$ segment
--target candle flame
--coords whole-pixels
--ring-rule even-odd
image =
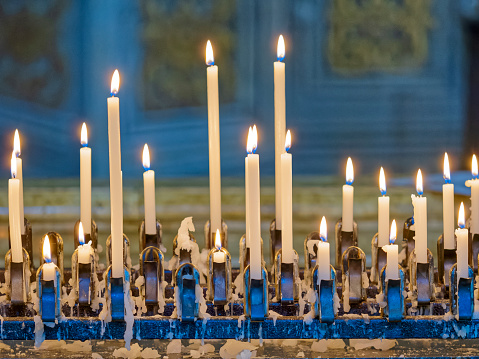
[[[477,159],[475,154],[473,154],[472,161],[472,166],[471,171],[473,178],[477,178],[478,176],[478,164]]]
[[[287,152],[291,147],[291,134],[290,130],[288,130],[285,137],[285,151]]]
[[[419,195],[422,195],[423,193],[423,180],[422,173],[420,169],[418,169],[416,183],[416,190]]]
[[[111,82],[111,92],[112,96],[117,95],[119,90],[120,80],[119,71],[116,69],[113,74]]]
[[[82,222],[80,222],[79,225],[79,236],[78,241],[79,239],[79,245],[84,245],[85,243],[85,239],[83,227]]]
[[[380,168],[379,183],[379,188],[382,195],[386,195],[386,184],[385,175],[383,167]]]
[[[459,209],[458,220],[458,225],[461,229],[465,228],[465,214],[464,205],[462,201]]]
[[[149,149],[147,144],[145,144],[143,150],[142,161],[143,159],[143,166],[146,172],[147,171],[150,169],[150,158]]]
[[[352,161],[350,157],[348,157],[346,169],[346,184],[351,185],[353,184],[354,180],[354,172],[353,165]]]
[[[82,125],[81,132],[81,143],[83,147],[86,147],[88,144],[88,136],[86,124],[87,123],[83,123]]]
[[[221,237],[219,229],[217,229],[215,236],[215,247],[219,250],[221,250],[222,246],[221,241]]]
[[[252,129],[250,126],[250,130],[248,134],[247,145],[247,153],[250,154],[255,153],[255,152],[257,148],[257,134],[256,125],[254,125]]]
[[[14,141],[13,150],[15,154],[16,157],[19,157],[21,154],[21,150],[19,134],[18,129],[16,129],[15,132],[14,137]]]
[[[395,241],[397,237],[397,227],[395,219],[394,218],[391,224],[390,235],[390,244],[394,244]]]
[[[280,35],[278,39],[277,50],[277,60],[281,62],[282,61],[284,60],[285,56],[285,44],[284,40],[283,35]]]
[[[43,246],[43,252],[44,262],[46,263],[50,263],[51,261],[51,256],[50,241],[48,235],[46,235],[44,239]]]
[[[323,216],[320,223],[320,237],[323,242],[326,242],[327,240],[327,222],[325,216]]]
[[[444,159],[444,171],[443,176],[445,180],[445,183],[450,183],[450,169],[448,156],[447,152],[445,152]]]
[[[207,66],[210,66],[214,65],[214,56],[212,46],[210,40],[208,40],[206,45],[206,49],[205,60]]]

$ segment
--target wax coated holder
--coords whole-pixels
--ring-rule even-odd
[[[340,268],[342,264],[342,258],[344,253],[348,248],[353,246],[358,247],[358,227],[355,221],[353,223],[353,231],[349,232],[343,231],[342,220],[341,218],[335,223],[335,232],[336,254],[336,265],[335,263],[336,268]]]
[[[155,246],[148,246],[140,254],[140,275],[144,277],[144,281],[140,289],[140,295],[144,300],[148,313],[157,313],[161,301],[164,297],[164,288],[163,284],[164,278],[164,256],[160,249]]]
[[[55,273],[54,280],[44,280],[43,275],[44,263],[39,268],[36,275],[37,291],[39,298],[39,314],[43,322],[54,322],[61,318],[61,272],[57,266],[54,267]]]
[[[454,249],[448,249],[444,248],[444,237],[442,233],[438,238],[437,245],[438,267],[438,279],[439,283],[445,285],[447,294],[449,286],[450,281],[449,277],[452,266],[457,262],[456,255],[457,238],[454,236]]]
[[[352,246],[347,249],[343,254],[342,259],[342,278],[343,296],[348,295],[349,297],[349,303],[358,303],[366,299],[366,289],[363,284],[363,274],[366,274],[366,257],[364,252],[358,247]],[[348,285],[348,291],[344,290]]]
[[[251,278],[250,267],[249,265],[245,270],[244,275],[245,288],[244,303],[244,312],[246,317],[253,321],[264,321],[268,314],[269,307],[268,304],[268,278],[266,269],[263,265],[261,268],[261,279],[255,279]]]
[[[270,224],[270,262],[272,265],[275,261],[276,254],[282,247],[282,238],[281,229],[277,229],[276,226],[276,221],[274,218]]]
[[[296,251],[293,248],[293,263],[283,263],[282,250],[281,248],[276,254],[274,265],[274,269],[276,289],[276,299],[284,305],[289,305],[299,300],[300,292],[299,269],[299,257]]]
[[[130,247],[130,241],[127,236],[123,233],[123,263],[125,267],[129,270],[131,270],[131,266]],[[111,266],[112,262],[111,235],[107,238],[106,243],[107,250],[106,252],[108,265]]]
[[[92,247],[96,250],[97,249],[98,239],[98,228],[96,223],[92,218],[91,221],[91,229],[89,234],[85,233],[84,234],[84,242],[87,243],[91,240],[92,244],[91,243]],[[77,248],[79,244],[79,229],[80,219],[75,223],[74,228],[74,244],[75,248]]]
[[[189,322],[194,321],[199,317],[199,299],[196,298],[196,288],[200,285],[199,270],[191,263],[184,263],[179,266],[174,275],[177,293],[175,293],[178,308],[177,313],[181,321]]]
[[[408,269],[408,263],[410,254],[414,250],[415,246],[415,242],[414,238],[415,234],[413,217],[409,217],[404,223],[403,228],[403,239],[402,248],[405,252],[404,258],[401,264],[403,267]]]
[[[210,223],[209,219],[205,224],[204,228],[205,240],[205,248],[210,249],[214,248],[215,246],[215,238],[216,234],[215,232],[211,233]],[[221,239],[222,247],[227,248],[228,248],[228,228],[226,224],[222,219],[221,221],[221,227],[220,235]]]
[[[139,230],[139,234],[140,242],[139,240],[140,248],[140,253],[146,248],[152,246],[161,249],[162,241],[162,226],[160,222],[156,221],[156,234],[146,234],[145,227],[145,220],[143,220],[140,225]]]
[[[421,263],[417,262],[416,251],[412,251],[409,257],[409,271],[410,277],[409,290],[413,293],[413,297],[417,300],[419,306],[429,306],[431,302],[435,299],[434,269],[434,258],[430,250],[427,249],[427,263]]]
[[[186,263],[190,263],[192,262],[191,255],[190,251],[184,249],[180,249],[178,257],[178,261],[179,265]],[[176,235],[173,241],[173,254],[176,256],[177,241],[177,237]],[[196,243],[196,240],[193,234],[190,231],[189,236],[190,240]]]
[[[404,295],[403,295],[405,287],[405,275],[402,266],[398,265],[399,279],[386,279],[386,271],[387,265],[382,268],[380,275],[380,281],[381,285],[380,289],[384,296],[387,305],[381,311],[382,315],[390,321],[390,322],[399,321],[403,319],[405,315],[405,308],[406,308]]]
[[[469,265],[474,268],[474,271],[476,272],[478,271],[478,267],[479,245],[479,234],[472,234],[470,230],[469,233],[469,244],[468,251],[469,261]]]
[[[334,297],[336,293],[336,272],[333,266],[330,264],[331,271],[330,276],[330,280],[322,279],[318,284],[318,266],[316,265],[312,273],[313,288],[315,292],[316,296],[316,300],[314,306],[316,316],[320,321],[322,323],[333,323],[335,319],[336,314],[334,308]]]
[[[470,320],[473,318],[474,310],[474,272],[471,266],[468,266],[468,278],[458,278],[457,267],[456,263],[450,270],[450,286],[449,284],[450,291],[451,311],[453,315],[455,315],[458,320]]]
[[[113,320],[111,321],[124,322],[125,314],[125,298],[124,288],[130,288],[130,272],[128,268],[124,265],[124,272],[123,277],[112,277],[112,267],[110,266],[105,273],[106,290],[105,293],[106,301],[109,302],[111,318]]]
[[[48,235],[50,245],[51,253],[50,252],[51,257],[51,261],[59,268],[61,275],[61,283],[64,284],[63,267],[63,251],[64,253],[63,246],[63,240],[61,236],[56,232],[50,231],[41,238],[40,242],[41,264],[43,264],[45,256],[43,253],[43,245],[46,238]]]
[[[232,289],[231,259],[230,253],[223,246],[221,249],[213,248],[209,253],[207,259],[208,266],[207,287],[208,300],[212,301],[216,305],[225,305],[229,303],[231,299]],[[224,253],[225,258],[225,262],[221,263],[217,263],[213,261],[214,253],[220,252]]]
[[[96,291],[95,283],[96,271],[96,262],[95,258],[94,251],[91,251],[89,258],[89,263],[79,263],[78,256],[78,246],[74,252],[72,256],[72,270],[73,288],[75,295],[77,303],[81,306],[87,306],[91,305],[91,300],[93,295]]]
[[[304,242],[304,249],[305,263],[304,276],[307,283],[310,283],[313,269],[316,267],[316,263],[318,246],[317,245],[321,239],[320,238],[320,233],[316,231],[309,233]]]
[[[30,299],[30,280],[31,276],[30,269],[31,268],[29,255],[26,249],[22,247],[23,258],[23,262],[13,262],[11,250],[6,253],[5,260],[5,280],[7,287],[7,298],[11,303],[13,305],[25,305]]]
[[[383,267],[387,264],[387,255],[385,251],[379,246],[378,241],[378,232],[373,237],[371,243],[371,276],[370,280],[374,283],[378,283],[380,279],[380,272]],[[389,239],[388,242],[389,244]]]

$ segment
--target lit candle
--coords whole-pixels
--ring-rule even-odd
[[[285,134],[285,105],[285,63],[281,62],[285,59],[285,45],[283,36],[281,34],[278,39],[277,50],[277,60],[274,64],[274,93],[275,123],[274,127],[275,135],[275,221],[276,229],[282,229],[281,190],[281,156],[284,152]]]
[[[261,237],[260,199],[260,184],[259,161],[259,155],[254,153],[257,148],[257,131],[255,125],[248,136],[247,147],[248,156],[247,154],[247,169],[249,197],[249,207],[248,211],[250,227],[250,232],[251,236],[250,241],[250,275],[252,279],[262,279]]]
[[[414,207],[415,241],[415,248],[417,263],[427,263],[427,198],[422,196],[423,192],[423,182],[421,170],[419,169],[417,174],[416,189],[419,196],[411,195],[413,207]]]
[[[472,158],[472,166],[471,171],[473,179],[466,181],[466,186],[471,187],[471,191],[470,224],[470,230],[473,235],[479,232],[479,188],[478,169],[478,165],[477,161],[475,153]]]
[[[11,178],[8,183],[8,192],[9,214],[10,240],[12,262],[17,263],[23,262],[20,217],[20,203],[19,199],[20,185],[19,181],[16,177],[17,163],[15,154],[13,151],[11,161]]]
[[[287,152],[291,146],[291,134],[288,129],[285,139],[285,151],[281,156],[281,197],[282,225],[281,229],[282,241],[282,263],[293,263],[294,259],[293,248],[293,239],[292,216],[292,155]]]
[[[208,119],[209,160],[209,174],[210,196],[210,226],[211,234],[221,229],[221,176],[220,153],[219,107],[218,82],[218,68],[214,63],[213,50],[209,39],[206,46],[207,83]]]
[[[14,151],[16,158],[16,177],[19,181],[19,201],[20,217],[21,235],[25,234],[24,215],[24,211],[23,176],[23,172],[22,159],[20,158],[21,152],[20,140],[19,135],[18,129],[16,129],[14,136]]]
[[[447,153],[445,153],[444,160],[444,173],[443,175],[445,182],[443,185],[443,232],[444,249],[455,249],[454,230],[454,184],[451,183],[449,162]]]
[[[352,185],[354,181],[354,173],[352,161],[350,156],[347,161],[346,172],[346,183],[343,187],[343,192],[342,215],[342,231],[347,232],[353,232],[353,210],[354,188]]]
[[[143,150],[143,166],[145,170],[143,175],[144,189],[144,200],[145,222],[145,233],[149,235],[156,235],[156,219],[155,196],[155,172],[150,169],[150,158],[148,146],[146,143]]]
[[[118,278],[123,277],[123,233],[122,229],[123,215],[123,205],[121,159],[120,130],[119,105],[119,98],[114,96],[118,94],[120,78],[118,70],[115,71],[112,77],[111,88],[111,92],[112,96],[107,99],[108,109],[108,124],[109,146],[110,178],[110,195],[111,217],[111,241],[112,263],[112,278]]]
[[[331,271],[330,266],[330,245],[327,241],[327,223],[325,218],[323,215],[320,225],[320,240],[317,245],[317,258],[316,262],[318,266],[318,284],[319,286],[322,280],[330,280]]]
[[[84,229],[84,234],[90,234],[91,230],[91,148],[88,147],[88,141],[87,128],[84,122],[81,129],[81,143],[83,147],[80,150],[80,183],[81,205],[81,215],[80,219],[81,223],[85,223],[86,227]]]
[[[56,273],[56,266],[51,260],[51,254],[50,243],[48,235],[46,235],[43,244],[43,253],[44,263],[42,267],[43,280],[46,281],[55,281]]]
[[[89,264],[90,262],[90,256],[92,247],[91,246],[91,240],[87,243],[85,243],[84,231],[82,223],[80,221],[79,228],[79,235],[78,258],[78,262],[81,264]]]
[[[221,245],[221,236],[219,230],[216,231],[215,240],[215,246],[218,251],[214,252],[213,255],[213,262],[216,263],[225,263],[226,259],[226,255],[225,253],[221,251],[222,246]]]
[[[469,278],[468,267],[468,230],[465,226],[465,216],[464,205],[462,201],[461,203],[458,216],[458,224],[459,228],[455,230],[455,232],[457,239],[457,278]]]
[[[250,243],[250,219],[249,210],[250,204],[249,198],[248,167],[248,156],[246,156],[245,159],[245,213],[246,235],[246,247],[249,248],[251,247]],[[252,128],[250,125],[248,133],[248,137],[251,136]]]
[[[389,196],[386,196],[386,183],[384,171],[383,167],[380,168],[379,185],[380,192],[382,196],[378,197],[378,246],[383,247],[384,245],[388,245],[389,223]]]
[[[391,225],[390,238],[390,244],[381,247],[386,251],[387,255],[386,276],[386,280],[390,279],[395,280],[399,279],[398,260],[398,245],[394,244],[397,236],[397,229],[396,222],[397,221],[393,220]]]

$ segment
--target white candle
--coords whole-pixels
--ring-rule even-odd
[[[413,207],[414,207],[415,243],[415,248],[417,263],[427,263],[427,198],[422,196],[423,192],[423,183],[421,170],[419,168],[417,175],[416,189],[419,196],[411,195]]]
[[[465,226],[464,206],[462,202],[461,203],[458,216],[458,224],[459,228],[455,230],[455,232],[457,239],[457,253],[456,251],[457,259],[457,278],[469,278],[468,265],[468,230]]]
[[[89,235],[91,231],[91,148],[88,147],[88,141],[87,128],[84,122],[81,129],[81,143],[83,147],[80,150],[80,184],[81,206],[81,214],[80,221],[85,224],[84,233]]]
[[[155,187],[155,172],[150,169],[150,158],[148,146],[146,143],[143,150],[143,166],[145,170],[143,175],[144,191],[144,200],[145,222],[145,233],[149,235],[155,235],[157,231],[156,230],[156,222]]]
[[[478,169],[478,165],[475,153],[472,158],[472,166],[471,170],[473,178],[474,179],[466,181],[466,186],[471,187],[471,191],[470,224],[470,230],[473,235],[479,232],[479,188]]]
[[[218,78],[218,68],[214,63],[214,59],[212,47],[209,39],[206,46],[207,81],[208,120],[209,159],[209,174],[210,196],[210,227],[211,233],[215,233],[217,229],[222,230],[221,225],[221,176],[220,153],[219,109]]]
[[[112,262],[112,278],[118,278],[123,277],[123,239],[122,224],[123,220],[122,187],[121,156],[120,133],[119,104],[119,98],[114,96],[118,93],[120,80],[118,70],[115,70],[112,79],[111,90],[112,96],[107,100],[108,108],[108,124],[109,146],[110,178],[110,194],[111,216],[111,240]]]
[[[286,104],[285,97],[285,63],[281,62],[285,59],[285,47],[283,35],[280,35],[278,40],[277,51],[277,60],[274,64],[274,97],[275,119],[274,131],[275,133],[275,221],[276,229],[282,229],[281,190],[281,156],[284,152],[285,132],[285,108]]]
[[[353,232],[353,206],[354,192],[354,188],[352,184],[354,180],[354,173],[352,161],[350,156],[347,161],[346,172],[346,183],[343,187],[343,192],[342,215],[342,231],[347,232]]]
[[[390,279],[395,280],[399,279],[398,260],[398,245],[394,245],[397,235],[397,229],[396,222],[397,221],[393,220],[391,225],[390,240],[390,244],[382,247],[386,252],[387,254],[386,276],[386,280]]]
[[[249,206],[250,208],[249,199],[249,194],[248,173],[248,158],[246,155],[245,160],[245,217],[246,233],[245,231],[246,239],[246,247],[249,248],[251,247],[250,243],[250,223]],[[251,133],[252,129],[253,128],[249,127],[249,133]]]
[[[24,206],[23,175],[23,171],[22,160],[20,157],[21,153],[21,149],[18,129],[16,129],[14,136],[14,152],[16,156],[16,164],[17,168],[16,173],[16,177],[19,181],[19,199],[20,219],[21,235],[25,234],[24,215]]]
[[[226,259],[226,255],[225,253],[221,251],[221,236],[219,230],[216,231],[215,240],[215,246],[218,251],[214,252],[213,255],[213,262],[216,263],[225,263]]]
[[[89,264],[90,262],[91,249],[92,249],[91,245],[91,241],[85,244],[84,231],[84,229],[82,224],[80,221],[79,228],[79,240],[78,253],[78,262],[81,264]]]
[[[291,145],[291,134],[289,130],[288,131],[285,138],[285,152],[281,156],[281,199],[282,225],[281,229],[282,239],[282,263],[293,263],[294,259],[293,248],[293,239],[292,216],[292,155],[288,151]]]
[[[43,280],[48,281],[54,281],[56,276],[56,266],[55,264],[51,262],[51,256],[50,243],[48,235],[46,235],[44,239],[43,246],[43,251],[44,263],[42,267]]]
[[[444,160],[444,174],[445,184],[443,184],[443,231],[444,249],[455,249],[454,224],[454,184],[451,183],[449,162],[447,153],[445,153]]]
[[[16,165],[17,163],[15,154],[13,151],[11,161],[11,173],[12,177],[8,183],[8,193],[9,215],[10,239],[12,262],[17,263],[23,262],[22,244],[21,237],[20,212],[20,203],[19,199],[20,185],[19,181],[16,177]]]
[[[330,245],[327,241],[327,223],[325,218],[323,215],[320,225],[320,240],[317,244],[317,257],[316,262],[318,266],[318,275],[317,279],[320,286],[322,280],[330,280],[331,271],[330,266]]]
[[[262,277],[261,235],[260,200],[260,185],[259,162],[259,155],[254,153],[257,147],[257,136],[256,125],[248,136],[248,144],[247,148],[248,154],[247,167],[249,198],[249,207],[248,211],[250,227],[250,232],[251,236],[250,241],[250,275],[252,279],[261,279]]]
[[[389,244],[389,238],[388,234],[389,230],[389,196],[386,196],[386,184],[384,171],[382,166],[380,169],[379,184],[380,191],[382,196],[378,197],[378,246],[382,247]]]

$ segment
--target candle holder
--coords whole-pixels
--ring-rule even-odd
[[[11,301],[12,305],[23,305],[30,301],[30,279],[31,275],[30,270],[31,267],[29,254],[25,248],[22,249],[23,255],[23,262],[18,263],[16,262],[12,262],[12,255],[10,250],[6,253],[5,260],[5,280],[7,287],[7,300]]]
[[[320,233],[316,231],[309,233],[304,242],[304,250],[305,262],[304,277],[306,284],[310,284],[312,274],[312,270],[316,267],[316,263],[318,246],[317,245],[321,239],[320,239]]]
[[[61,318],[61,272],[58,266],[54,265],[54,270],[55,272],[53,280],[44,280],[43,277],[44,267],[46,263],[43,263],[39,268],[36,275],[37,291],[39,298],[39,314],[41,317],[43,322],[54,322]]]
[[[45,256],[43,252],[43,244],[48,235],[51,252],[51,261],[59,268],[61,275],[61,284],[64,284],[63,267],[63,240],[61,236],[56,232],[51,231],[46,234],[41,238],[40,242],[41,264],[45,264]]]
[[[107,304],[109,307],[112,321],[124,321],[125,315],[125,290],[130,291],[130,273],[128,267],[124,266],[124,273],[123,277],[112,277],[112,269],[111,264],[105,273],[105,277],[106,287],[105,295]]]
[[[140,294],[144,300],[148,313],[155,315],[152,313],[158,313],[158,310],[160,303],[164,298],[164,287],[163,283],[164,279],[164,256],[160,249],[155,246],[148,246],[140,254],[140,275],[144,277],[144,282],[140,289]]]
[[[316,301],[314,307],[316,315],[322,323],[333,323],[335,319],[336,312],[334,306],[334,297],[336,293],[336,271],[332,265],[330,265],[331,271],[330,280],[326,280],[322,279],[318,284],[318,266],[316,265],[312,272],[313,288],[316,294]]]
[[[81,306],[87,306],[91,305],[92,293],[96,293],[95,281],[96,283],[96,261],[93,249],[90,253],[88,263],[79,263],[79,250],[77,246],[72,256],[72,272],[73,288],[77,302]]]
[[[210,223],[209,219],[205,224],[204,228],[205,240],[205,246],[207,249],[211,249],[215,247],[215,238],[216,234],[215,232],[211,233]],[[222,247],[227,248],[228,248],[228,228],[226,224],[222,219],[221,222],[221,230],[220,232]]]
[[[98,228],[96,223],[92,218],[91,223],[91,227],[90,234],[88,234],[84,233],[85,244],[86,242],[87,244],[90,240],[92,246],[95,250],[96,252],[98,241]],[[76,249],[79,245],[79,228],[80,220],[77,220],[77,221],[74,226],[74,245]]]
[[[240,263],[239,275],[242,281],[244,280],[244,272],[250,263],[250,249],[246,244],[246,234],[245,234],[241,237],[239,245],[239,265]],[[264,258],[263,253],[263,242],[262,238],[260,238],[261,244],[261,258]],[[243,283],[243,291],[244,289],[244,281]],[[264,260],[261,261],[264,263]]]
[[[268,311],[269,307],[268,302],[268,280],[266,268],[262,265],[261,271],[262,279],[252,279],[250,275],[250,265],[245,269],[244,276],[245,288],[244,305],[245,315],[253,321],[263,321],[268,315]]]
[[[444,242],[443,233],[438,237],[437,244],[438,266],[438,282],[446,286],[446,294],[448,291],[450,280],[449,276],[451,268],[457,261],[456,257],[457,239],[454,235],[454,249],[444,249]]]
[[[382,316],[387,318],[389,322],[398,321],[402,320],[405,315],[405,298],[403,294],[405,287],[405,274],[402,266],[398,264],[399,279],[386,279],[386,270],[387,264],[382,269],[380,273],[380,292],[384,293],[384,298],[386,302],[386,306],[381,310]]]
[[[468,251],[468,260],[469,266],[473,267],[475,272],[479,271],[478,270],[478,266],[479,246],[479,234],[472,234],[469,230]]]
[[[413,298],[417,300],[419,306],[429,306],[430,302],[435,300],[434,273],[434,259],[431,251],[427,248],[427,263],[418,263],[415,250],[412,251],[409,258],[409,269],[410,279],[409,288],[412,293],[413,291]]]
[[[358,242],[358,227],[355,221],[353,223],[353,232],[346,232],[342,230],[342,217],[336,222],[335,229],[336,256],[336,267],[340,267],[342,262],[343,255],[347,249],[353,246],[357,248]]]
[[[199,315],[199,300],[196,296],[196,289],[200,282],[199,270],[191,263],[183,263],[177,269],[174,277],[176,286],[175,291],[175,298],[177,309],[177,315],[180,320],[189,322],[196,321]]]
[[[140,252],[141,252],[146,248],[150,247],[151,246],[155,247],[161,250],[162,240],[162,226],[160,222],[156,220],[156,234],[146,234],[145,229],[145,221],[144,219],[140,225],[139,231],[140,245]]]
[[[30,266],[30,270],[31,280],[33,281],[35,278],[35,268],[33,260],[33,248],[32,231],[32,227],[30,223],[26,217],[24,217],[24,234],[21,235],[22,247],[26,250],[28,254],[30,259],[31,259],[29,264]],[[11,249],[10,229],[9,225],[8,227],[9,249]]]
[[[371,243],[371,270],[370,279],[372,283],[378,283],[380,278],[380,271],[387,263],[387,255],[385,251],[378,244],[378,232],[373,237]]]
[[[180,248],[179,253],[179,255],[176,255],[176,251],[178,243],[178,236],[176,235],[173,241],[173,254],[178,257],[178,264],[180,265],[186,263],[190,263],[192,262],[191,257],[191,252],[185,249]],[[195,243],[196,243],[196,239],[192,233],[189,233],[189,239]]]
[[[366,298],[366,288],[363,284],[363,275],[366,275],[366,257],[364,252],[358,247],[352,246],[345,251],[342,258],[342,279],[343,297],[347,294],[349,303],[359,303]]]
[[[282,258],[282,248],[276,254],[274,265],[276,296],[277,300],[282,302],[280,304],[287,305],[292,304],[299,299],[300,291],[299,270],[299,257],[296,251],[293,248],[293,263],[283,263]]]
[[[415,243],[414,236],[415,236],[414,221],[413,217],[409,217],[404,223],[403,230],[403,235],[402,250],[406,252],[401,264],[404,268],[408,268],[409,257],[415,247]]]
[[[276,254],[282,247],[282,238],[281,229],[276,229],[276,222],[274,218],[270,224],[270,263],[274,264],[275,260]]]
[[[214,305],[225,305],[229,303],[231,298],[232,290],[231,256],[229,252],[223,247],[219,249],[215,247],[209,252],[207,260],[209,267],[207,282],[208,290],[207,292],[209,301],[213,301]],[[225,258],[225,262],[221,263],[214,262],[214,254],[219,252],[224,253]]]
[[[458,320],[470,320],[473,318],[474,308],[474,272],[471,266],[468,266],[468,278],[458,278],[457,269],[457,264],[454,264],[450,270],[450,282],[449,286],[450,290],[450,301],[452,314],[455,315]]]
[[[128,238],[124,233],[123,235],[123,263],[125,267],[129,270],[131,270],[131,266],[130,247],[130,242]],[[107,262],[110,267],[112,264],[112,262],[111,235],[107,238],[106,242],[107,252],[106,250],[107,258]]]

